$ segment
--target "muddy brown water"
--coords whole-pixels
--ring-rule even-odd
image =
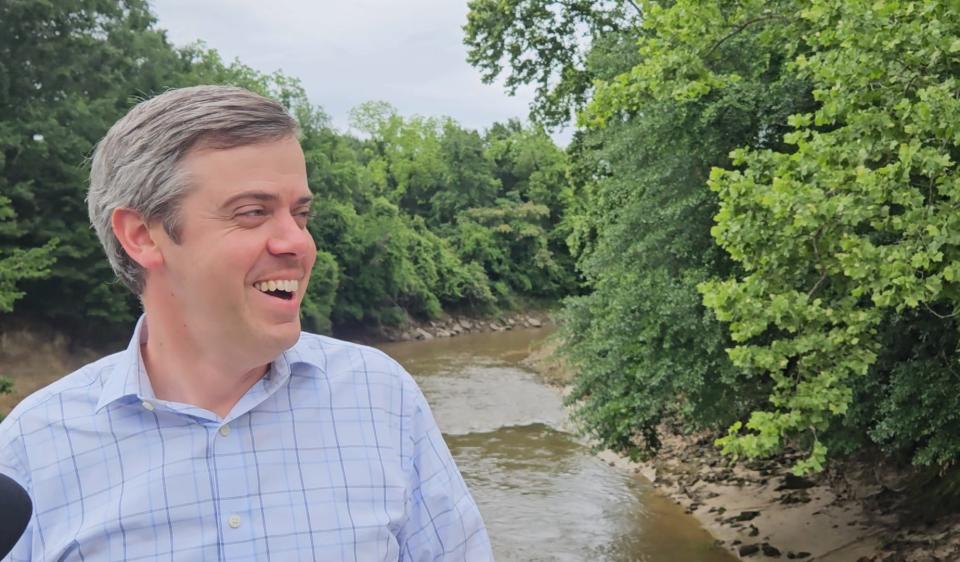
[[[564,408],[559,391],[544,384],[520,363],[547,334],[546,330],[531,329],[459,336],[455,338],[383,344],[381,348],[403,364],[417,380],[428,399],[438,423],[484,517],[498,562],[730,562],[736,558],[718,546],[698,522],[670,501],[656,493],[645,479],[608,465],[592,454],[588,445],[577,436]]]

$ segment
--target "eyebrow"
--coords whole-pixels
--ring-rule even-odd
[[[221,205],[221,209],[227,208],[238,201],[245,199],[251,199],[264,202],[276,202],[279,198],[276,194],[260,191],[246,191],[232,196]],[[299,197],[295,202],[295,206],[303,205],[311,202],[313,198],[313,194]]]

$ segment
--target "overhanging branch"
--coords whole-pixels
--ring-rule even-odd
[[[708,51],[702,55],[702,58],[706,59],[718,48],[729,39],[743,31],[750,26],[758,23],[770,20],[787,20],[790,18],[776,14],[768,14],[752,18],[734,26],[733,30],[713,44]]]

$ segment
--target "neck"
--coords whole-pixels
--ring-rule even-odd
[[[199,335],[204,331],[177,321],[165,314],[163,306],[158,309],[146,306],[147,342],[141,345],[141,355],[152,387],[157,399],[193,405],[213,412],[222,418],[226,416],[247,391],[264,376],[270,360],[257,360],[246,356],[241,350],[228,348],[211,337],[206,338]]]

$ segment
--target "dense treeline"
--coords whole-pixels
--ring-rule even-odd
[[[492,309],[525,297],[558,298],[587,289],[564,302],[564,350],[579,371],[571,397],[586,428],[604,444],[633,454],[658,445],[657,428],[667,419],[689,428],[727,429],[719,445],[736,456],[768,456],[789,445],[810,451],[797,470],[818,470],[829,455],[876,447],[895,459],[943,470],[960,460],[957,346],[960,303],[960,83],[960,13],[941,1],[743,0],[724,2],[601,0],[472,0],[465,32],[470,60],[489,81],[503,74],[509,89],[532,83],[539,92],[531,115],[545,127],[578,120],[573,142],[564,153],[537,125],[495,124],[481,134],[446,118],[405,117],[381,101],[358,105],[351,117],[357,136],[336,131],[293,78],[222,61],[213,49],[171,46],[143,0],[0,3],[0,311],[44,318],[74,332],[130,323],[139,306],[114,280],[85,216],[86,159],[108,126],[138,100],[167,88],[204,83],[238,84],[282,100],[301,124],[309,178],[318,199],[310,227],[321,249],[303,314],[310,328],[398,322],[408,315],[430,318],[452,308]]]
[[[957,312],[960,308],[960,85],[960,13],[947,1],[744,0],[716,3],[688,1],[627,1],[472,0],[465,30],[470,60],[488,80],[504,74],[509,87],[535,83],[539,96],[533,114],[549,125],[577,116],[579,126],[568,153],[574,202],[568,213],[568,240],[590,292],[567,301],[564,314],[566,351],[579,372],[572,395],[586,428],[604,444],[633,454],[657,445],[657,425],[668,418],[689,427],[729,428],[718,444],[735,456],[763,456],[797,445],[810,452],[796,467],[797,472],[820,469],[828,455],[875,447],[894,459],[943,470],[960,460],[960,422]]]
[[[408,316],[431,319],[450,307],[486,311],[513,305],[517,298],[556,298],[576,288],[574,272],[561,228],[567,203],[566,156],[541,129],[513,121],[495,125],[483,133],[463,128],[452,119],[404,118],[386,103],[366,103],[353,112],[353,125],[363,136],[334,131],[322,110],[311,104],[296,79],[280,74],[265,75],[238,62],[225,64],[215,51],[201,45],[173,48],[143,0],[89,0],[58,2],[3,2],[0,6],[0,311],[42,318],[70,331],[89,333],[113,325],[128,326],[140,307],[115,280],[87,219],[85,199],[89,154],[110,125],[139,100],[169,88],[212,83],[240,85],[280,100],[300,122],[309,180],[317,200],[309,227],[320,249],[303,313],[309,328],[326,332],[336,325],[396,323]]]

